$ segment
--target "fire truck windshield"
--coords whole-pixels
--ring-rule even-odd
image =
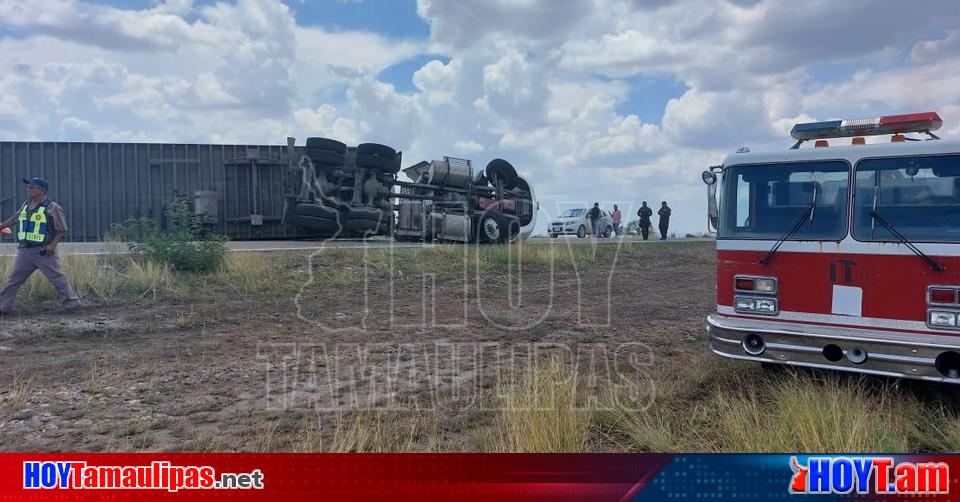
[[[896,237],[870,215],[872,209],[908,240],[916,242],[960,242],[960,155],[941,156],[919,156],[861,160],[856,167],[856,195],[853,237],[862,241],[896,242]]]
[[[787,240],[841,240],[846,232],[849,166],[846,161],[819,161],[733,166],[724,171],[720,205],[720,224],[718,239],[779,239],[788,231],[799,216],[806,211],[811,202],[815,202],[815,210]]]

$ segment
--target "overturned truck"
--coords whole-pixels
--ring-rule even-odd
[[[489,162],[484,170],[475,170],[471,160],[445,157],[441,160],[423,161],[402,170],[407,180],[398,179],[402,163],[402,153],[386,145],[365,142],[353,148],[331,138],[308,138],[301,157],[291,159],[291,168],[300,184],[291,183],[284,215],[286,221],[321,238],[362,238],[374,236],[389,236],[401,241],[434,242],[505,243],[530,235],[535,224],[537,205],[532,187],[506,160],[498,159]]]

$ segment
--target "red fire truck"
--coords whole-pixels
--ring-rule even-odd
[[[933,133],[943,122],[936,112],[861,119],[797,124],[790,133],[797,142],[787,151],[755,152],[742,148],[702,174],[708,189],[709,224],[717,233],[717,310],[707,320],[711,351],[726,358],[955,383],[960,383],[960,144],[941,140]]]

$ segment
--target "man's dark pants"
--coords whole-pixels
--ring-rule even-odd
[[[22,247],[18,249],[13,267],[8,278],[7,283],[0,294],[0,312],[10,312],[13,307],[16,296],[20,288],[29,278],[35,270],[39,270],[53,285],[61,299],[63,306],[68,307],[79,304],[80,300],[71,287],[66,277],[62,272],[58,256],[41,256],[41,247]]]
[[[668,225],[660,225],[659,228],[661,236],[661,240],[665,240],[667,239]]]

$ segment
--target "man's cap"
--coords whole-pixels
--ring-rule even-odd
[[[22,181],[25,184],[30,184],[41,187],[45,190],[49,190],[49,184],[44,178],[40,177],[34,177],[32,178],[23,178]]]

